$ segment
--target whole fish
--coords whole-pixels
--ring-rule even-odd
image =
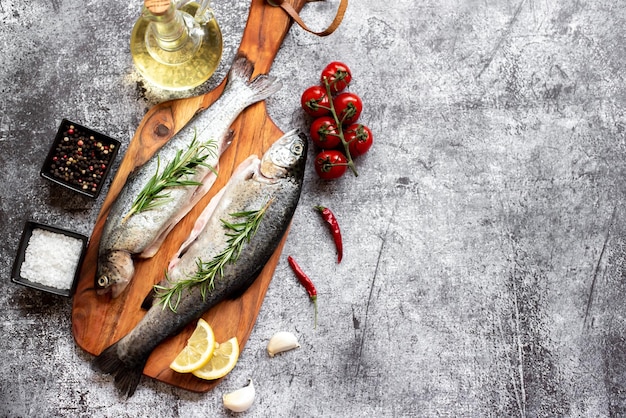
[[[241,294],[255,279],[276,249],[290,222],[299,200],[302,187],[307,151],[307,140],[301,135],[293,131],[286,134],[274,143],[260,160],[253,155],[241,163],[229,181],[212,200],[198,219],[192,235],[171,262],[165,279],[155,288],[159,290],[157,298],[139,323],[125,336],[102,352],[94,361],[94,366],[101,371],[114,375],[116,386],[123,395],[132,396],[139,382],[146,362],[153,349],[167,338],[176,335],[189,324],[200,317],[209,309],[224,299]],[[224,252],[232,248],[233,227],[242,224],[241,216],[262,213],[254,234],[246,238],[236,257],[220,267],[211,287],[195,284],[185,288],[174,298],[175,304],[169,304],[158,298],[163,296],[163,291],[171,290],[186,282],[200,271],[203,265],[222,259]]]
[[[179,132],[175,135],[147,162],[132,173],[113,205],[104,226],[100,242],[95,285],[100,294],[111,291],[113,297],[117,297],[125,288],[134,275],[134,257],[150,258],[155,254],[171,230],[209,190],[215,182],[219,157],[230,145],[232,134],[229,128],[239,114],[248,106],[264,99],[280,89],[281,85],[275,78],[261,74],[250,81],[254,66],[243,56],[236,58],[228,74],[228,81],[222,94],[211,106],[197,115]],[[143,211],[135,211],[138,197],[147,190],[155,190],[155,181],[166,178],[166,172],[172,177],[176,167],[180,176],[177,183],[171,184],[160,191],[160,197],[146,200],[148,205]]]

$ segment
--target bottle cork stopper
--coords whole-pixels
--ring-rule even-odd
[[[171,2],[170,0],[144,0],[144,4],[147,9],[154,15],[161,15],[165,14],[168,10],[170,6]]]

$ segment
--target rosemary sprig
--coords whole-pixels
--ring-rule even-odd
[[[134,201],[132,206],[128,213],[123,218],[122,223],[126,222],[129,217],[137,213],[155,208],[164,204],[169,200],[170,192],[165,190],[170,187],[183,186],[198,186],[203,183],[197,181],[184,179],[185,176],[190,176],[195,174],[197,167],[201,166],[208,167],[215,172],[214,168],[205,162],[208,157],[216,155],[217,143],[211,139],[205,143],[197,143],[195,136],[187,150],[184,153],[179,149],[173,159],[167,164],[162,173],[159,174],[160,162],[160,156],[157,156],[157,167],[156,172],[140,192]]]
[[[240,255],[245,244],[249,242],[256,233],[260,225],[261,221],[272,201],[271,198],[261,209],[231,213],[230,217],[241,219],[241,222],[231,223],[221,218],[222,225],[226,230],[225,234],[228,238],[226,248],[216,255],[210,261],[204,262],[199,257],[196,261],[196,271],[183,279],[172,283],[166,275],[166,280],[170,285],[163,286],[158,284],[154,286],[156,295],[159,299],[159,303],[163,303],[163,310],[167,306],[175,313],[181,299],[183,290],[199,285],[203,300],[214,287],[216,276],[223,276],[224,267],[228,264],[236,262]]]

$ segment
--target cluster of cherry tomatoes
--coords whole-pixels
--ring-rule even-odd
[[[321,84],[312,86],[306,89],[301,96],[301,105],[304,111],[314,119],[310,126],[310,136],[313,143],[321,150],[317,155],[314,162],[315,169],[319,177],[326,180],[339,178],[350,168],[354,174],[358,175],[352,158],[365,154],[371,147],[373,140],[372,132],[368,127],[357,122],[364,107],[361,98],[354,93],[345,91],[352,80],[352,73],[344,63],[334,61],[327,65],[322,72],[320,78]]]

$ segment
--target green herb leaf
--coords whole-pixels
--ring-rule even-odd
[[[157,169],[155,173],[137,196],[130,210],[123,218],[122,223],[126,222],[132,215],[158,207],[170,201],[170,194],[166,189],[173,187],[186,186],[198,186],[203,183],[184,178],[195,174],[198,167],[208,167],[215,173],[215,169],[204,161],[210,156],[216,156],[217,143],[211,139],[205,143],[197,143],[195,136],[192,142],[184,153],[179,149],[173,159],[167,164],[162,173],[159,174],[160,163],[160,156],[157,156]]]
[[[230,216],[234,218],[241,218],[243,222],[231,223],[221,219],[222,224],[225,230],[225,235],[229,237],[227,241],[227,247],[209,261],[205,262],[200,259],[196,260],[196,271],[183,279],[172,283],[166,275],[167,285],[155,285],[154,287],[159,303],[163,303],[163,308],[168,307],[175,313],[181,299],[183,291],[197,285],[201,286],[200,289],[203,300],[214,287],[216,277],[223,276],[224,267],[230,263],[235,263],[239,257],[245,244],[249,242],[256,233],[260,225],[261,221],[272,201],[271,198],[260,210],[231,213]]]

